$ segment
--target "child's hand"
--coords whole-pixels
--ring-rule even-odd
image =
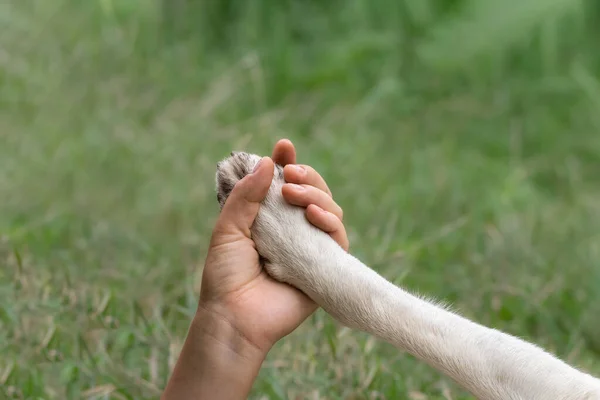
[[[214,229],[203,273],[199,306],[180,357],[163,399],[212,398],[246,398],[262,362],[267,353],[276,342],[296,329],[318,306],[300,291],[291,286],[274,280],[261,267],[255,245],[250,236],[250,228],[258,212],[259,204],[265,197],[272,181],[274,169],[273,161],[284,166],[284,176],[287,182],[282,189],[283,197],[292,204],[306,208],[307,219],[314,225],[326,232],[347,251],[348,240],[342,221],[342,210],[334,201],[324,179],[311,167],[294,165],[297,156],[291,141],[281,140],[275,146],[272,160],[265,156],[255,171],[245,177],[236,184],[224,205]]]
[[[251,226],[257,214],[259,206],[271,183],[274,165],[269,158],[265,157],[256,171],[238,182],[226,202],[216,225],[204,269],[200,299],[200,311],[214,313],[224,318],[233,326],[251,343],[266,353],[274,343],[297,328],[317,307],[310,299],[297,289],[274,280],[261,268],[258,254],[249,234]],[[334,201],[324,179],[313,168],[293,164],[296,160],[295,149],[289,140],[281,140],[276,145],[273,152],[274,161],[284,166],[284,176],[287,182],[282,189],[284,198],[292,204],[305,207],[307,218],[312,224],[328,233],[344,248],[348,249],[348,241],[342,221],[342,210]]]

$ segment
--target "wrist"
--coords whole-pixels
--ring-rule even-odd
[[[259,346],[253,342],[236,326],[235,321],[227,312],[218,306],[210,305],[206,305],[201,302],[192,323],[190,332],[193,330],[200,341],[215,344],[215,349],[219,349],[224,352],[229,353],[233,357],[237,357],[246,361],[262,363],[270,349]]]
[[[252,344],[243,337],[227,319],[211,310],[200,307],[192,322],[178,361],[163,395],[162,400],[211,399],[215,400],[228,399],[242,399],[247,397],[258,374],[266,353]]]

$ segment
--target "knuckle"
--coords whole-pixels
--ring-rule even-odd
[[[299,165],[306,170],[307,174],[307,175],[311,175],[318,174],[314,168],[309,165],[303,164]]]
[[[327,184],[322,176],[312,167],[308,165],[299,165],[306,170],[306,175],[304,176],[303,183],[311,186],[316,188],[323,192],[329,197],[333,197],[331,192]]]
[[[303,167],[306,171],[306,180],[312,184],[317,184],[322,178],[318,172],[312,167],[310,166],[304,165]]]

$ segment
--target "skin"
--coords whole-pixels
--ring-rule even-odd
[[[290,140],[282,139],[275,145],[272,156],[263,158],[253,173],[238,182],[229,196],[214,227],[203,273],[199,304],[177,363],[161,400],[213,399],[218,400],[246,399],[261,365],[272,346],[295,329],[319,307],[300,291],[286,284],[275,281],[261,268],[258,254],[250,234],[250,228],[258,212],[259,204],[267,194],[273,175],[274,162],[284,166],[284,177],[287,183],[282,187],[282,195],[291,204],[306,208],[305,214],[309,222],[327,233],[347,251],[349,243],[342,221],[343,211],[333,200],[331,192],[322,177],[312,167],[296,164],[296,151]]]

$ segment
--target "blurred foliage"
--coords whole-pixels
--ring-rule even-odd
[[[600,33],[600,4],[592,0],[330,0],[161,0],[11,0],[0,3],[0,270],[0,396],[12,398],[157,398],[174,362],[196,306],[197,278],[217,209],[213,187],[215,162],[234,148],[268,154],[275,139],[287,135],[297,144],[300,159],[322,173],[344,211],[353,253],[398,284],[450,302],[476,320],[535,341],[576,364],[598,373],[598,344],[600,186],[598,176],[600,161],[600,53],[595,42]],[[470,397],[430,368],[364,335],[341,328],[321,311],[272,351],[256,383],[253,398],[461,399]]]

